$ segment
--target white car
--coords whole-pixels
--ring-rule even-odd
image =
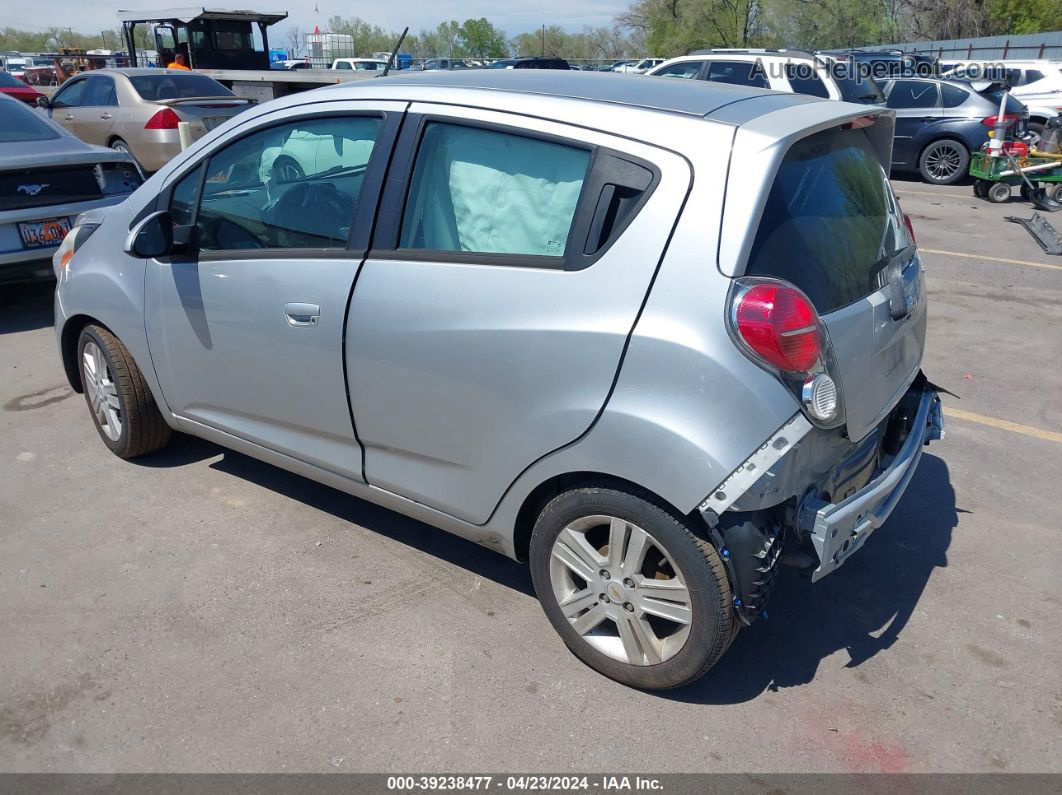
[[[1042,132],[1042,126],[1050,118],[1057,117],[1062,111],[1062,61],[1040,60],[1008,60],[991,62],[981,61],[962,61],[954,64],[942,74],[946,77],[973,81],[982,80],[1004,80],[1010,84],[1010,94],[1026,105],[1030,114],[1030,129],[1036,132]]]
[[[693,79],[755,87],[864,104],[884,104],[885,99],[876,83],[853,72],[846,63],[798,50],[711,50],[671,59],[645,72],[647,76]]]
[[[385,69],[388,61],[371,58],[340,58],[334,60],[330,69],[339,70],[370,71],[381,72]]]
[[[667,59],[659,58],[646,58],[639,61],[626,63],[616,67],[613,71],[620,73],[643,74],[654,67],[663,63]]]

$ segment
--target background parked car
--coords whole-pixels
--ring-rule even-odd
[[[1002,100],[1002,91],[997,89],[980,93],[968,82],[938,79],[902,78],[885,82],[883,87],[887,98],[886,106],[896,111],[895,137],[891,165],[896,170],[918,170],[924,180],[937,184],[951,184],[964,178],[968,172],[970,153],[979,149],[987,140]],[[1016,98],[1007,99],[1006,112],[1013,115],[1016,124],[1027,119],[1027,110]]]
[[[901,50],[882,51],[857,49],[846,49],[848,50],[829,51],[829,55],[841,60],[846,60],[863,68],[872,79],[882,79],[912,76],[929,77],[938,76],[940,69],[936,57],[925,54],[906,53]]]
[[[974,82],[986,80],[1004,83],[1013,95],[1030,110],[1029,130],[1041,134],[1048,119],[1057,117],[1062,111],[1062,61],[1036,60],[1009,60],[1004,62],[991,62],[963,61],[954,63],[945,72],[944,77]]]
[[[652,68],[664,62],[667,59],[661,58],[646,58],[636,62],[628,62],[612,70],[621,73],[626,73],[643,74]]]
[[[36,105],[38,98],[45,96],[29,85],[6,72],[0,72],[0,92],[8,96],[31,105]]]
[[[142,175],[128,155],[82,142],[38,112],[11,98],[0,96],[0,284],[52,276],[52,256],[80,212],[121,202],[142,183]]]
[[[274,69],[289,71],[293,70],[308,69],[313,68],[307,59],[288,59],[275,62],[270,67]]]
[[[381,72],[387,67],[387,62],[383,60],[364,58],[340,58],[334,60],[331,66],[332,70],[342,70],[365,71]]]
[[[468,68],[467,64],[461,59],[438,58],[433,58],[424,62],[420,69],[424,71],[451,70],[464,69]]]
[[[712,50],[671,59],[645,73],[650,76],[696,79],[783,91],[864,104],[883,104],[885,98],[873,80],[863,78],[829,59],[794,50]]]
[[[232,92],[210,77],[189,71],[132,68],[117,70],[97,70],[69,78],[51,99],[40,101],[55,121],[86,142],[106,146],[132,155],[146,172],[156,171],[181,150],[178,132],[178,122],[188,122],[193,141],[250,106],[250,100],[237,98]]]
[[[571,70],[570,64],[565,59],[550,57],[523,57],[515,58],[501,59],[490,64],[488,68],[499,69],[550,69]]]

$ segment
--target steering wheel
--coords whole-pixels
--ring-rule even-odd
[[[331,183],[298,182],[287,189],[274,204],[270,213],[271,223],[277,233],[279,245],[283,247],[325,247],[345,243],[353,217],[355,202],[349,195],[341,192]]]

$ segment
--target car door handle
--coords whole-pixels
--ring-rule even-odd
[[[100,115],[100,119],[104,120],[108,120],[112,118],[112,115],[109,113],[105,113]]]
[[[319,305],[304,303],[288,303],[284,305],[284,311],[289,325],[297,327],[314,326],[318,324],[320,316],[320,309]]]
[[[73,121],[74,117],[71,115],[67,115],[64,117],[64,121]]]

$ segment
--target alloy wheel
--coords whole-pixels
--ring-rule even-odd
[[[945,180],[957,175],[962,162],[962,154],[956,146],[947,143],[937,145],[926,154],[925,166],[930,175],[939,180]]]
[[[598,651],[621,662],[644,666],[662,663],[679,652],[689,637],[693,618],[691,598],[684,578],[660,542],[637,525],[614,516],[594,515],[577,519],[563,528],[552,546],[549,571],[553,593],[565,617],[584,640]]]
[[[112,441],[118,441],[122,431],[122,413],[116,385],[105,357],[97,344],[90,339],[85,345],[82,354],[82,363],[84,386],[89,399],[90,408],[104,434]]]

